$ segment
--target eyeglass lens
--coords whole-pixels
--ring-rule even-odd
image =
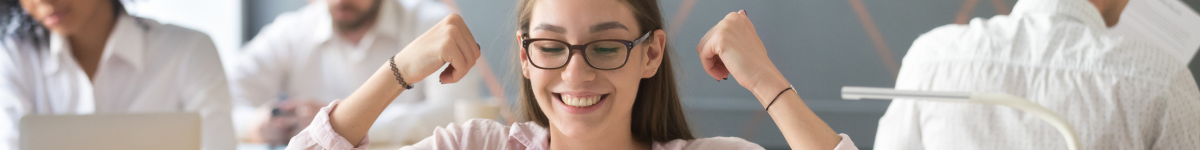
[[[585,49],[583,49],[585,59],[589,64],[598,69],[614,69],[623,65],[627,58],[629,50],[624,43],[613,41],[599,41],[587,44]],[[545,68],[558,68],[564,66],[568,61],[572,52],[566,44],[561,42],[549,40],[531,42],[528,46],[530,60],[536,65]]]

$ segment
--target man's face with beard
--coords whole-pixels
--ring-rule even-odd
[[[366,26],[367,24],[375,19],[379,12],[380,0],[327,0],[329,12],[330,12],[335,28],[339,30],[354,30]]]

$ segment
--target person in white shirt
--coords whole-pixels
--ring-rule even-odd
[[[281,145],[310,123],[318,108],[332,101],[345,98],[366,81],[378,66],[378,62],[385,61],[450,13],[450,9],[440,2],[427,0],[330,0],[312,2],[299,10],[279,15],[274,22],[266,26],[247,44],[226,69],[235,103],[234,119],[239,134],[245,142]],[[382,115],[372,131],[373,138],[376,142],[400,145],[413,143],[431,134],[434,128],[454,121],[454,102],[458,100],[478,100],[482,80],[478,73],[472,73],[459,84],[438,84],[438,81],[423,82],[410,92],[400,96]]]
[[[120,0],[83,0],[61,1],[37,0],[4,0],[0,23],[3,27],[3,40],[0,44],[0,106],[0,149],[18,149],[18,127],[21,117],[29,115],[61,115],[184,112],[198,113],[202,118],[202,148],[209,150],[225,150],[234,148],[234,139],[230,115],[230,95],[220,60],[214,45],[208,36],[196,31],[129,15],[124,10]]]
[[[1195,149],[1200,146],[1200,93],[1190,71],[1173,57],[1154,46],[1110,33],[1107,28],[1116,24],[1127,0],[1041,0],[1023,0],[1017,2],[1010,15],[1000,15],[987,19],[975,19],[964,25],[948,25],[936,28],[915,40],[904,59],[896,84],[896,89],[930,91],[975,91],[1007,93],[1026,98],[1061,115],[1077,129],[1084,149],[1143,149],[1166,150]],[[1030,114],[1009,107],[977,104],[929,102],[898,99],[892,103],[880,121],[875,145],[875,149],[1065,149],[1067,144],[1056,129]]]

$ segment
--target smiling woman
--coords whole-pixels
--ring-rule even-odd
[[[522,59],[523,66],[522,90],[518,105],[528,120],[549,128],[553,134],[560,134],[564,130],[571,131],[569,137],[579,137],[580,141],[561,139],[562,143],[572,142],[595,141],[596,137],[621,138],[638,143],[666,142],[677,139],[686,140],[694,139],[683,113],[678,94],[670,52],[663,29],[663,20],[655,0],[563,1],[522,0],[518,5],[518,26],[523,44]],[[572,62],[574,48],[564,55],[559,54],[554,57],[536,57],[547,52],[538,50],[542,46],[555,46],[537,44],[537,40],[552,40],[560,46],[567,45],[563,40],[590,42],[580,49],[583,59],[591,68],[577,66],[585,64],[581,61]],[[619,41],[623,39],[636,39],[620,49],[624,53],[608,59],[593,58],[597,46],[612,40]],[[586,107],[570,106],[573,97],[585,97],[563,93],[573,90],[577,93],[603,93],[595,103],[586,100]],[[565,103],[567,107],[546,107]],[[588,38],[575,38],[570,35],[583,35]],[[568,144],[579,146],[592,146],[585,144]],[[575,82],[563,81],[576,79],[583,80]],[[606,40],[582,41],[602,38]],[[598,66],[596,64],[621,64]],[[600,113],[590,113],[600,108]],[[600,71],[587,71],[594,68]],[[619,142],[600,142],[611,144]]]
[[[671,58],[672,52],[667,39],[657,1],[651,0],[523,0],[518,3],[518,51],[523,82],[519,107],[524,113],[522,122],[505,125],[491,120],[477,119],[436,129],[433,135],[416,144],[401,149],[639,149],[764,149],[757,144],[735,137],[694,138],[681,107]],[[289,149],[364,149],[369,145],[365,134],[386,105],[413,83],[431,75],[446,63],[451,65],[439,77],[443,83],[455,83],[480,55],[479,48],[460,16],[452,14],[393,57],[394,62],[385,63],[365,84],[344,100],[333,102],[318,113],[313,124],[292,139]],[[816,116],[791,89],[787,81],[768,59],[765,49],[744,12],[731,13],[707,34],[697,49],[706,70],[716,79],[726,78],[730,75],[741,77],[738,83],[753,93],[768,110],[793,149],[856,149],[846,136],[837,134]]]

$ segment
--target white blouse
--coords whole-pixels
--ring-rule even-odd
[[[167,25],[151,20],[120,14],[106,44],[93,80],[89,79],[73,57],[69,44],[64,37],[57,34],[50,36],[49,46],[42,49],[33,48],[33,44],[6,36],[0,55],[0,140],[0,149],[18,149],[19,121],[25,115],[105,114],[120,113],[192,112],[199,113],[203,120],[203,149],[214,150],[234,149],[234,140],[230,117],[230,97],[222,66],[213,42],[207,35],[193,30],[171,25]]]

